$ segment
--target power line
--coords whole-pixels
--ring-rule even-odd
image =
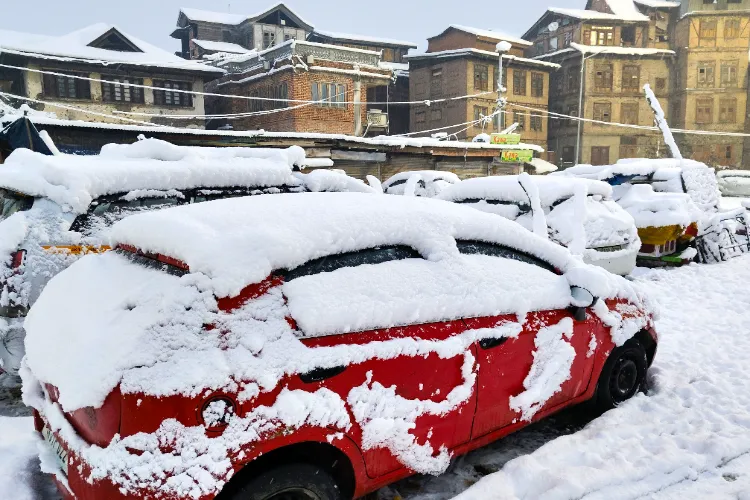
[[[325,101],[272,98],[226,94],[160,87],[113,80],[107,80],[57,72],[4,64],[0,64],[0,67],[47,75],[57,76],[74,79],[130,87],[168,92],[231,99],[310,104],[318,104]],[[369,105],[419,105],[430,106],[434,104],[474,98],[489,94],[494,94],[494,91],[485,91],[479,93],[447,98],[443,98],[431,100],[409,101],[368,102]],[[336,104],[362,104],[352,101],[339,102]],[[162,115],[140,114],[143,116],[164,116]]]

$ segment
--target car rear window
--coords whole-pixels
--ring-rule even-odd
[[[334,271],[347,267],[355,267],[368,264],[379,264],[393,261],[409,259],[422,259],[421,255],[414,249],[404,246],[387,246],[357,251],[332,255],[317,259],[291,270],[284,270],[277,272],[288,282],[301,277]]]
[[[457,240],[457,246],[460,253],[467,255],[481,255],[504,258],[522,262],[540,267],[554,273],[556,269],[548,263],[538,258],[511,248],[496,244],[479,241],[467,240]]]
[[[0,220],[6,219],[15,213],[28,210],[33,206],[34,198],[29,196],[3,189],[0,189]]]

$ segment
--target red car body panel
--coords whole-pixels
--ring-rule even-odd
[[[298,374],[284,377],[274,390],[240,404],[232,393],[210,393],[195,397],[175,396],[159,398],[142,394],[120,394],[119,388],[112,392],[102,408],[80,410],[66,416],[76,430],[88,443],[106,446],[116,430],[123,438],[140,432],[154,433],[165,419],[174,419],[189,427],[204,425],[201,413],[205,400],[221,395],[235,402],[238,416],[244,416],[257,406],[272,405],[283,388],[313,392],[323,387],[336,393],[345,401],[352,388],[365,384],[369,377],[386,387],[395,386],[397,394],[408,399],[442,401],[451,390],[464,382],[461,370],[464,355],[443,359],[434,353],[423,357],[399,357],[392,359],[374,359],[348,366],[341,373],[321,382],[305,383]],[[477,382],[469,399],[445,415],[421,415],[412,433],[420,445],[428,439],[435,449],[444,446],[455,455],[461,455],[492,442],[529,424],[509,407],[509,398],[524,391],[523,383],[532,365],[536,334],[542,328],[572,317],[572,312],[561,310],[530,313],[519,336],[492,348],[483,348],[480,342],[475,342],[467,348],[476,360]],[[243,447],[240,452],[230,457],[235,473],[261,456],[291,445],[311,442],[333,446],[349,458],[354,473],[355,487],[354,496],[359,497],[412,474],[386,449],[362,450],[362,432],[348,408],[352,425],[343,435],[339,429],[305,427],[275,433]],[[537,421],[568,406],[588,400],[595,395],[596,382],[608,356],[614,348],[609,329],[594,315],[588,312],[586,321],[574,322],[574,333],[570,341],[576,352],[570,378],[563,384],[562,389],[535,414],[532,421]],[[347,344],[356,345],[401,338],[417,338],[427,340],[445,340],[469,330],[494,327],[501,323],[519,321],[516,316],[487,317],[315,338],[301,339],[310,348]],[[109,480],[88,482],[88,466],[66,445],[69,455],[68,482],[76,497],[71,496],[66,487],[58,482],[59,489],[66,497],[80,500],[109,499],[177,498],[146,490],[125,494]],[[270,278],[264,282],[247,288],[237,298],[220,300],[220,308],[229,311],[281,284],[280,278]],[[55,389],[47,386],[50,399],[56,400]],[[37,414],[36,425],[41,432],[43,421]],[[206,431],[209,436],[222,434],[219,429]],[[592,336],[596,341],[595,351],[590,349]],[[649,324],[649,331],[656,342],[656,334]],[[206,495],[200,499],[207,500],[214,495]],[[607,301],[612,308],[616,301]]]

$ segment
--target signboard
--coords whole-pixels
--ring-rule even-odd
[[[520,143],[521,138],[521,134],[502,134],[493,133],[491,136],[491,144],[504,144],[515,145]]]
[[[500,158],[500,162],[505,163],[523,163],[530,162],[533,158],[533,150],[506,150],[502,152]]]

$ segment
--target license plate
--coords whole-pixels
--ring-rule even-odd
[[[68,469],[67,451],[63,447],[49,427],[45,426],[42,430],[42,434],[47,443],[55,454],[58,464],[65,475],[67,475]]]

